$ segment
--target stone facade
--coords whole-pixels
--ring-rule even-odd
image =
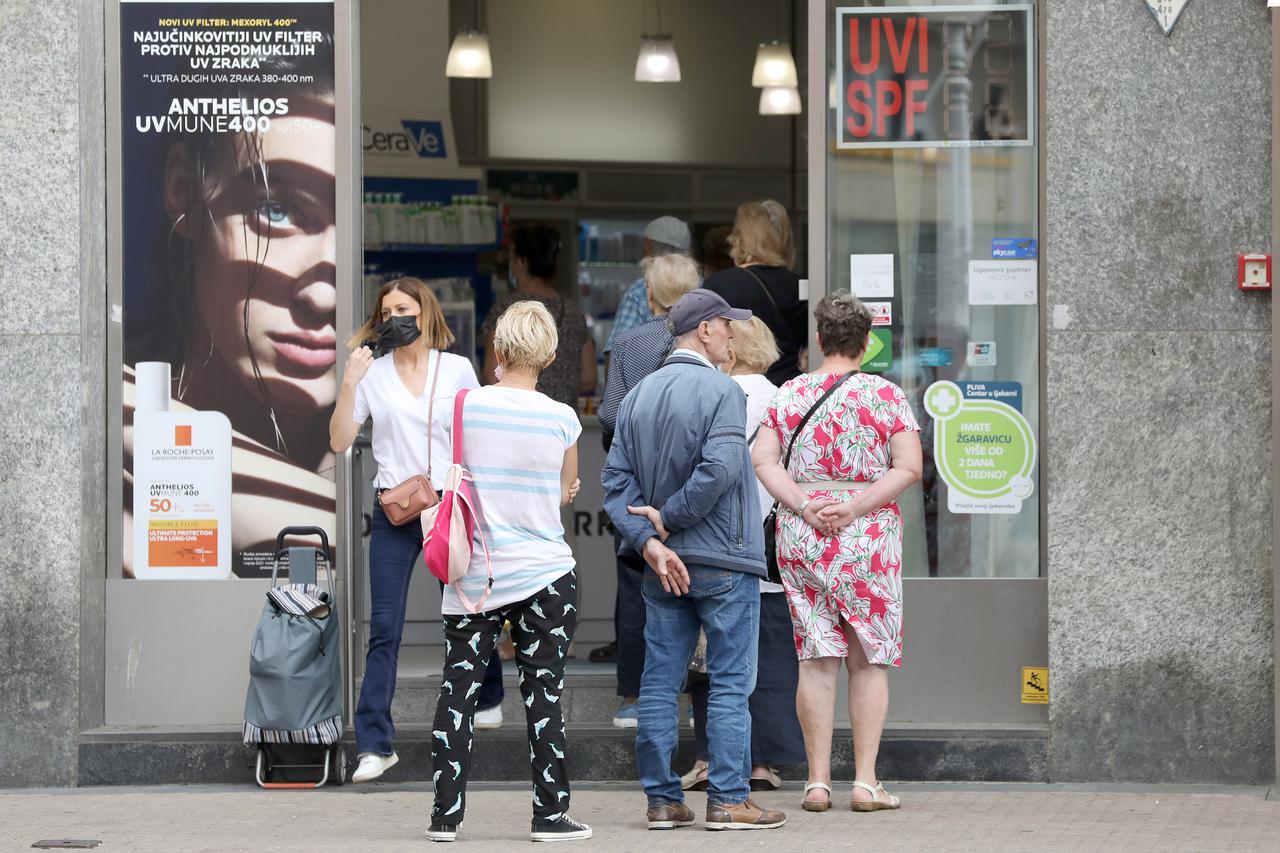
[[[1172,36],[1165,36],[1142,2],[1073,1],[1048,3],[1045,257],[1048,264],[1047,437],[1049,637],[1052,678],[1050,778],[1056,781],[1258,782],[1274,778],[1271,571],[1271,296],[1240,293],[1235,286],[1235,253],[1269,250],[1271,239],[1271,29],[1265,4],[1243,0],[1188,4]]]
[[[80,719],[80,655],[82,446],[96,432],[82,425],[82,289],[102,288],[102,281],[81,283],[80,119],[80,5],[72,0],[7,2],[0,18],[0,53],[6,71],[0,81],[0,148],[5,154],[0,173],[0,412],[0,631],[0,786],[75,783]]]

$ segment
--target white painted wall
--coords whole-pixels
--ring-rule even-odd
[[[666,0],[662,5],[664,29],[674,35],[683,78],[679,83],[636,83],[633,76],[645,11],[650,29],[657,29],[651,0],[489,0],[486,7],[495,75],[489,83],[489,154],[495,158],[787,167],[791,121],[781,117],[758,116],[759,91],[749,85],[757,43],[779,36],[779,14],[777,0]]]
[[[443,147],[444,157],[422,157],[415,151],[394,151],[395,139],[391,139],[393,151],[380,152],[364,150],[364,174],[383,177],[467,177],[479,174],[474,170],[459,170],[450,112],[448,79],[444,71],[451,37],[447,0],[363,0],[361,19],[361,52],[360,61],[362,112],[365,146],[371,142],[371,132],[385,135],[411,133],[402,122],[439,121],[441,126],[439,144]]]

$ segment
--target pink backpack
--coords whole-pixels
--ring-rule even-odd
[[[469,389],[462,389],[456,394],[453,417],[453,464],[449,467],[439,503],[423,512],[421,518],[425,562],[432,574],[442,582],[451,584],[461,603],[472,613],[478,613],[492,591],[494,580],[488,550],[481,530],[480,537],[488,568],[488,582],[484,592],[474,605],[462,590],[460,582],[469,571],[473,547],[473,536],[477,528],[471,483],[474,477],[462,466],[463,450],[462,420],[464,401]]]

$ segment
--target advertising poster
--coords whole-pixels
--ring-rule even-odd
[[[123,576],[146,579],[210,579],[269,576],[276,534],[287,525],[314,525],[335,532],[335,459],[328,446],[328,422],[336,397],[336,169],[334,11],[332,2],[122,2],[120,8],[121,243],[123,350]]]
[[[1032,53],[1033,10],[1028,4],[986,5],[967,6],[845,7],[837,9],[837,104],[836,144],[838,148],[1027,146],[1034,140],[1034,59]]]
[[[925,410],[935,420],[933,453],[938,473],[948,488],[948,509],[954,513],[983,514],[1017,514],[1033,492],[1034,484],[1032,477],[1036,461],[1035,435],[1024,414],[1003,399],[1013,399],[1020,405],[1021,388],[1014,383],[970,383],[966,389],[950,381],[938,381],[927,387],[924,399]]]

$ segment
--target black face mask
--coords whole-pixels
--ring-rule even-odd
[[[374,329],[377,336],[377,348],[383,352],[388,352],[396,348],[411,344],[421,336],[421,332],[417,324],[417,318],[409,315],[392,316]]]

